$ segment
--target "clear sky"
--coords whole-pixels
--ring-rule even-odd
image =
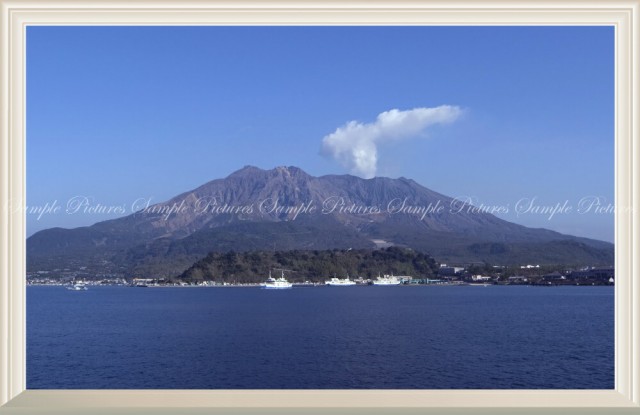
[[[597,196],[604,206],[614,201],[614,29],[610,27],[28,27],[27,32],[27,205],[32,209],[57,202],[63,213],[27,213],[28,234],[53,226],[76,227],[123,215],[119,213],[65,213],[66,205],[73,196],[89,196],[92,205],[122,206],[128,215],[136,198],[151,198],[157,203],[251,164],[263,168],[294,164],[313,175],[350,173],[362,176],[408,177],[433,190],[454,197],[473,196],[475,203],[509,208],[499,217],[522,224],[613,242],[613,214],[585,208],[578,213],[580,199]],[[535,210],[558,204],[573,208],[550,217]],[[353,160],[355,153],[365,153],[365,160]]]

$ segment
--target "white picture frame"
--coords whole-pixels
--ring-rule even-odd
[[[640,406],[640,265],[638,252],[640,243],[640,142],[638,110],[640,106],[640,0],[510,1],[348,0],[295,1],[291,0],[186,1],[172,0],[143,1],[107,0],[0,0],[0,202],[2,209],[0,222],[0,414],[53,413],[161,413],[211,412],[292,413],[329,413],[338,408],[373,413],[373,408],[388,413],[401,410],[440,413],[444,410],[495,414],[497,408],[541,413],[590,410],[608,414],[612,408],[636,412]],[[26,27],[32,25],[610,25],[615,27],[615,199],[617,210],[615,217],[616,278],[615,295],[615,390],[263,390],[63,390],[26,390],[25,259],[25,214],[8,209],[10,201],[25,200]]]

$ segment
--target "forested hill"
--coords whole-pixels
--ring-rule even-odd
[[[305,281],[320,282],[335,276],[342,278],[375,278],[382,274],[409,275],[415,277],[430,277],[436,274],[438,266],[430,256],[410,249],[394,247],[378,250],[318,250],[304,251],[300,250],[271,252],[267,251],[238,253],[234,252],[222,253],[212,252],[189,268],[179,278],[186,281],[195,281],[210,280],[218,282],[241,283],[253,283],[262,282],[268,277],[270,269],[276,278],[281,273],[274,269],[287,269],[286,278],[292,282],[301,282]]]

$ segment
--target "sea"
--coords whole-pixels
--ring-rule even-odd
[[[614,287],[458,286],[398,286],[296,287],[286,290],[267,290],[256,287],[162,288],[138,288],[118,286],[90,286],[87,291],[71,291],[59,286],[31,286],[27,287],[27,389],[614,389]]]

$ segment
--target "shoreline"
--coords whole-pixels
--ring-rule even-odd
[[[400,284],[398,285],[390,285],[382,287],[482,287],[486,288],[491,287],[553,287],[614,287],[616,284]],[[89,287],[113,287],[136,288],[203,288],[207,289],[216,288],[264,288],[262,284],[238,284],[216,285],[151,285],[144,287],[140,287],[118,284],[85,284]],[[68,284],[27,283],[26,287],[66,287],[71,286]],[[312,288],[323,287],[337,289],[346,287],[338,287],[328,286],[324,284],[304,284],[298,285],[294,284],[292,288]],[[375,285],[365,284],[357,284],[350,287],[381,287]]]

